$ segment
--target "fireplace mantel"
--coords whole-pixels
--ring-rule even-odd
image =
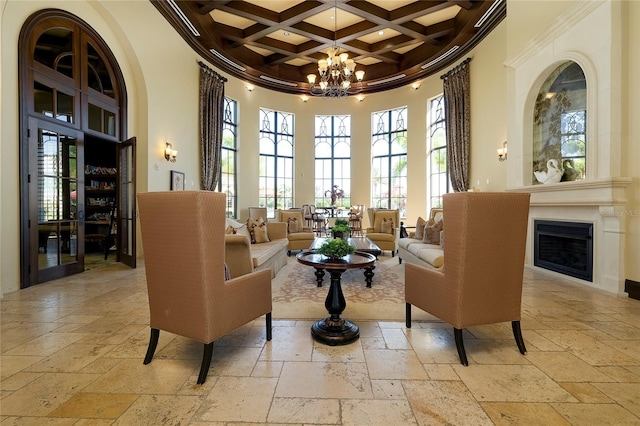
[[[507,191],[516,192],[527,192],[531,193],[530,206],[555,206],[559,207],[582,206],[609,206],[622,205],[627,203],[626,188],[632,183],[632,179],[627,177],[588,179],[576,181],[525,186],[516,188],[507,189]]]

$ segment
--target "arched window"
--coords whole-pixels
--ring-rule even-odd
[[[538,94],[534,110],[533,149],[533,183],[552,183],[584,179],[586,174],[586,160],[587,138],[586,132],[587,114],[587,100],[586,81],[584,73],[580,66],[572,61],[568,61],[556,68],[544,82]]]

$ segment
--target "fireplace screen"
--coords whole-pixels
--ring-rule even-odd
[[[534,220],[534,265],[570,276],[589,281],[593,281],[593,223]]]

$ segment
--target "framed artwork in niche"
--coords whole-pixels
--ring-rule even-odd
[[[182,172],[172,170],[171,173],[171,182],[170,189],[173,191],[184,191],[185,189],[185,174]]]

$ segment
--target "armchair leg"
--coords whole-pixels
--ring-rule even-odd
[[[145,365],[149,364],[152,360],[154,354],[157,347],[159,336],[159,329],[151,328],[150,340],[145,358],[143,362],[144,366]]]
[[[204,348],[202,362],[197,384],[202,384],[205,382],[211,362],[213,350],[213,342],[206,344],[204,344]]]
[[[524,355],[526,353],[526,349],[524,341],[522,335],[521,330],[520,321],[512,321],[512,326],[513,332],[517,345],[519,349],[520,353]]]
[[[410,303],[406,303],[406,326],[407,328],[411,328],[411,305]]]
[[[459,357],[462,365],[467,366],[468,366],[468,363],[465,350],[464,347],[463,339],[463,335],[462,334],[463,330],[454,327],[454,333],[455,341]]]
[[[266,314],[266,335],[267,341],[271,341],[272,339],[272,313],[270,312]]]

